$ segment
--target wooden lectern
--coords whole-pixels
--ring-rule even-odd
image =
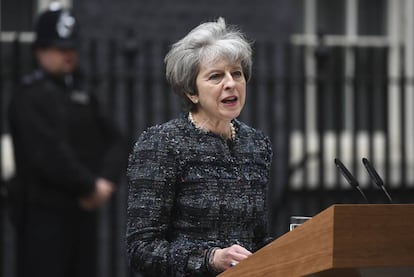
[[[247,259],[219,275],[221,277],[266,276],[286,277],[303,276],[332,276],[336,277],[373,276],[377,277],[388,276],[397,277],[414,276],[414,204],[359,204],[355,205],[339,204],[330,207],[323,211],[293,230],[283,235],[258,251]]]

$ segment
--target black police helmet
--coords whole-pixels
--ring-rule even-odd
[[[70,10],[58,8],[59,9],[52,9],[46,11],[39,15],[35,26],[36,38],[33,44],[34,48],[50,47],[54,47],[66,49],[75,49],[78,44],[78,23]]]

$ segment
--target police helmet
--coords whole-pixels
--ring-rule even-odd
[[[78,42],[78,23],[72,13],[69,9],[64,9],[59,6],[50,6],[48,10],[39,15],[35,27],[36,38],[33,44],[33,48],[46,47],[55,47],[67,49],[76,49]]]

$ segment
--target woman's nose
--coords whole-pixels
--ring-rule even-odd
[[[233,87],[235,85],[235,81],[231,73],[229,73],[229,72],[225,74],[224,82],[226,87]]]

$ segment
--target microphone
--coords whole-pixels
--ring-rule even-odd
[[[365,194],[360,187],[358,182],[356,179],[343,164],[339,159],[335,158],[334,161],[337,167],[341,173],[350,185],[359,191],[359,192],[363,197],[368,204],[369,202]]]
[[[368,160],[369,159],[363,158],[362,157],[362,161],[366,169],[370,176],[372,182],[380,188],[381,188],[388,199],[388,201],[392,204],[393,202],[391,197],[384,185],[384,183],[383,181],[377,172]]]

